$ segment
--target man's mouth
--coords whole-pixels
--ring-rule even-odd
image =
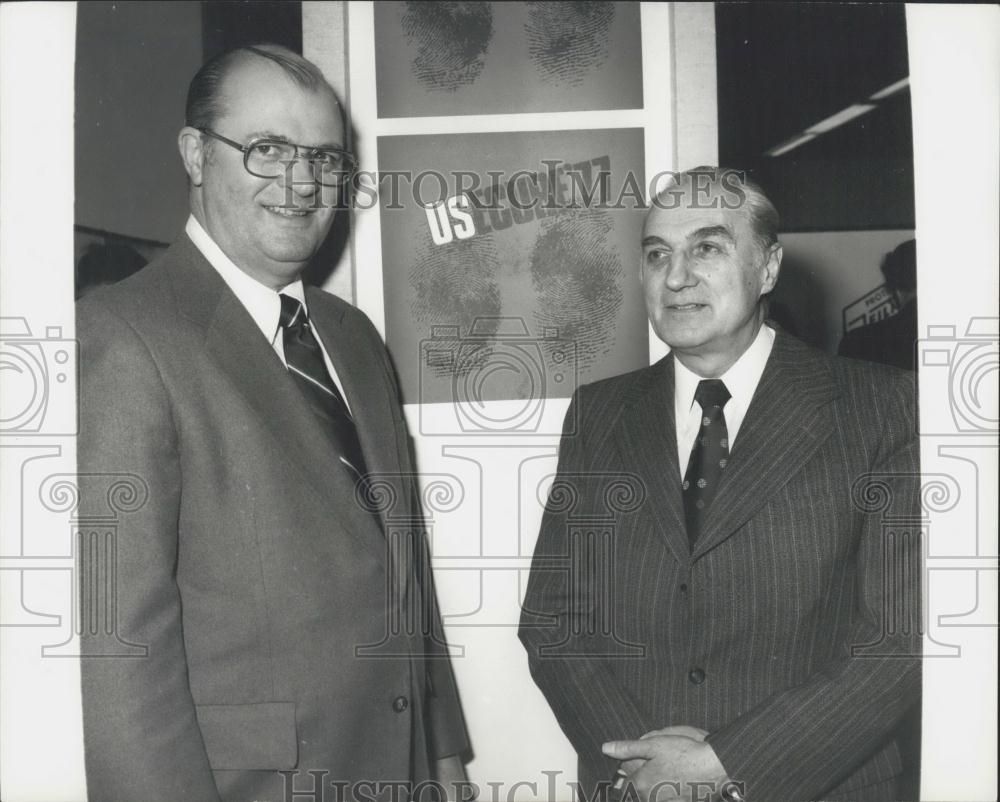
[[[684,304],[668,304],[667,308],[673,311],[686,312],[690,312],[697,311],[706,307],[706,304],[692,303],[688,303]]]
[[[291,208],[280,206],[265,206],[266,210],[284,217],[303,217],[311,214],[311,210]]]

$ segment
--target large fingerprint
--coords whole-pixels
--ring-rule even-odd
[[[580,368],[588,368],[614,347],[616,316],[624,301],[621,285],[623,270],[620,257],[610,240],[613,224],[611,216],[602,210],[566,212],[544,221],[530,258],[533,284],[538,298],[536,320],[541,327],[557,327],[560,340],[568,340],[575,345],[577,362]]]
[[[454,91],[460,87],[473,83],[479,76],[485,65],[486,52],[493,36],[493,18],[490,4],[475,2],[414,2],[410,0],[401,19],[401,27],[412,50],[416,51],[412,59],[413,74],[421,84],[432,90]]]
[[[425,233],[423,245],[411,269],[409,278],[412,291],[411,314],[423,338],[428,338],[447,327],[456,333],[463,346],[457,353],[461,357],[453,364],[427,364],[427,368],[441,377],[470,372],[488,359],[502,306],[501,295],[497,280],[501,265],[491,237],[477,237],[440,246],[433,245],[429,235]]]
[[[589,73],[603,65],[609,57],[610,28],[615,16],[615,4],[611,2],[529,2],[528,21],[525,26],[530,58],[535,65],[542,79],[554,83],[573,86],[582,83]]]

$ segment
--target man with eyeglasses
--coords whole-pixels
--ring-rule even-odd
[[[109,548],[81,548],[82,680],[88,794],[92,802],[256,801],[435,798],[433,788],[454,795],[468,743],[432,589],[407,436],[392,370],[379,335],[361,311],[302,282],[300,276],[325,239],[353,167],[340,103],[316,66],[282,47],[262,45],[228,51],[205,64],[192,81],[178,147],[189,179],[191,214],[183,237],[159,259],[128,280],[88,296],[77,309],[81,355],[79,461],[81,510],[116,509],[114,537]],[[108,487],[116,483],[134,488],[133,504],[115,508]]]

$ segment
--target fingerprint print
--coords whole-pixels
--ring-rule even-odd
[[[493,19],[490,4],[475,2],[411,2],[405,3],[406,9],[401,20],[401,27],[411,48],[416,51],[412,61],[413,74],[421,84],[431,90],[454,91],[460,87],[471,84],[478,78],[484,67],[486,53],[493,36]]]
[[[552,83],[571,86],[581,84],[588,73],[600,67],[607,61],[609,53],[610,30],[615,14],[614,2],[529,2],[528,21],[525,26],[530,58],[537,68],[542,79]]]
[[[557,327],[560,339],[575,343],[579,368],[589,367],[614,347],[616,317],[624,301],[621,283],[623,272],[620,256],[609,241],[613,226],[612,217],[606,212],[590,210],[585,212],[568,212],[544,221],[530,258],[533,285],[538,297],[537,323],[544,327]]]
[[[440,376],[467,373],[489,358],[492,348],[491,335],[496,333],[496,319],[501,313],[501,294],[496,278],[500,270],[500,262],[491,237],[478,237],[441,246],[434,246],[429,235],[425,232],[422,253],[413,264],[409,278],[412,294],[410,308],[413,319],[422,337],[430,337],[433,327],[448,326],[457,328],[459,338],[466,341],[476,319],[488,319],[476,327],[476,335],[484,335],[481,348],[463,348],[462,357],[456,365],[430,365],[424,366]]]

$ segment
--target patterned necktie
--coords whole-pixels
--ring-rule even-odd
[[[281,294],[280,324],[284,331],[283,338],[284,351],[287,367],[322,425],[337,452],[341,462],[345,465],[355,482],[362,480],[368,471],[355,424],[342,395],[328,373],[319,344],[312,331],[303,305],[295,298]]]
[[[724,383],[717,379],[707,379],[699,382],[694,398],[702,408],[701,424],[693,446],[682,486],[685,513],[689,542],[692,548],[697,540],[708,508],[716,492],[720,478],[729,458],[729,443],[723,408],[731,396]]]

